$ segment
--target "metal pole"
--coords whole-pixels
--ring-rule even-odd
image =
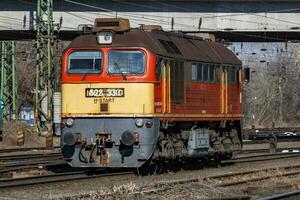
[[[17,118],[17,111],[16,107],[17,97],[17,91],[16,70],[16,46],[14,41],[1,41],[1,76],[0,97],[4,103],[3,116],[3,117],[7,119],[8,120],[16,120]]]
[[[37,55],[36,84],[36,88],[35,95],[36,93],[35,104],[35,121],[37,130],[42,131],[47,131],[52,133],[52,98],[54,86],[54,76],[53,56],[54,36],[53,13],[53,0],[37,0]]]
[[[12,106],[13,116],[13,120],[17,120],[18,119],[17,106],[17,80],[16,75],[17,77],[16,68],[16,45],[14,41],[12,41]]]

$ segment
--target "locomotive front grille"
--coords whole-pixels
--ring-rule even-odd
[[[100,106],[100,112],[108,112],[108,104],[106,103],[101,103]]]

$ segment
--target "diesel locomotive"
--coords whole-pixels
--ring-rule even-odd
[[[137,168],[151,164],[157,165],[162,162],[184,162],[188,161],[196,162],[202,159],[230,157],[234,152],[240,150],[242,146],[241,120],[242,116],[242,88],[249,71],[244,69],[240,60],[228,49],[220,43],[205,41],[198,37],[185,35],[179,32],[164,32],[160,26],[150,25],[143,25],[139,28],[130,28],[129,20],[125,19],[97,18],[91,32],[77,37],[70,44],[64,52],[62,57],[61,102],[61,117],[62,121],[61,150],[64,159],[71,165],[75,167],[126,168]]]

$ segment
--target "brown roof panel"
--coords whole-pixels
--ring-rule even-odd
[[[185,35],[159,31],[154,31],[150,32],[139,29],[131,29],[130,31],[122,33],[116,33],[114,36],[112,45],[99,45],[97,42],[96,35],[94,34],[83,35],[75,38],[69,46],[69,48],[80,48],[84,47],[89,48],[116,47],[142,47],[146,48],[154,53],[159,55],[176,59],[185,59],[193,61],[237,65],[241,65],[241,61],[228,49],[224,46],[222,44],[213,42],[203,41],[197,39],[187,38],[183,36]]]

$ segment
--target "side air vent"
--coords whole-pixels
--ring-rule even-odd
[[[164,40],[160,39],[158,39],[158,40],[167,52],[173,54],[181,54],[181,53],[177,46],[171,41]]]
[[[108,104],[106,103],[101,103],[100,106],[100,112],[108,112]]]

